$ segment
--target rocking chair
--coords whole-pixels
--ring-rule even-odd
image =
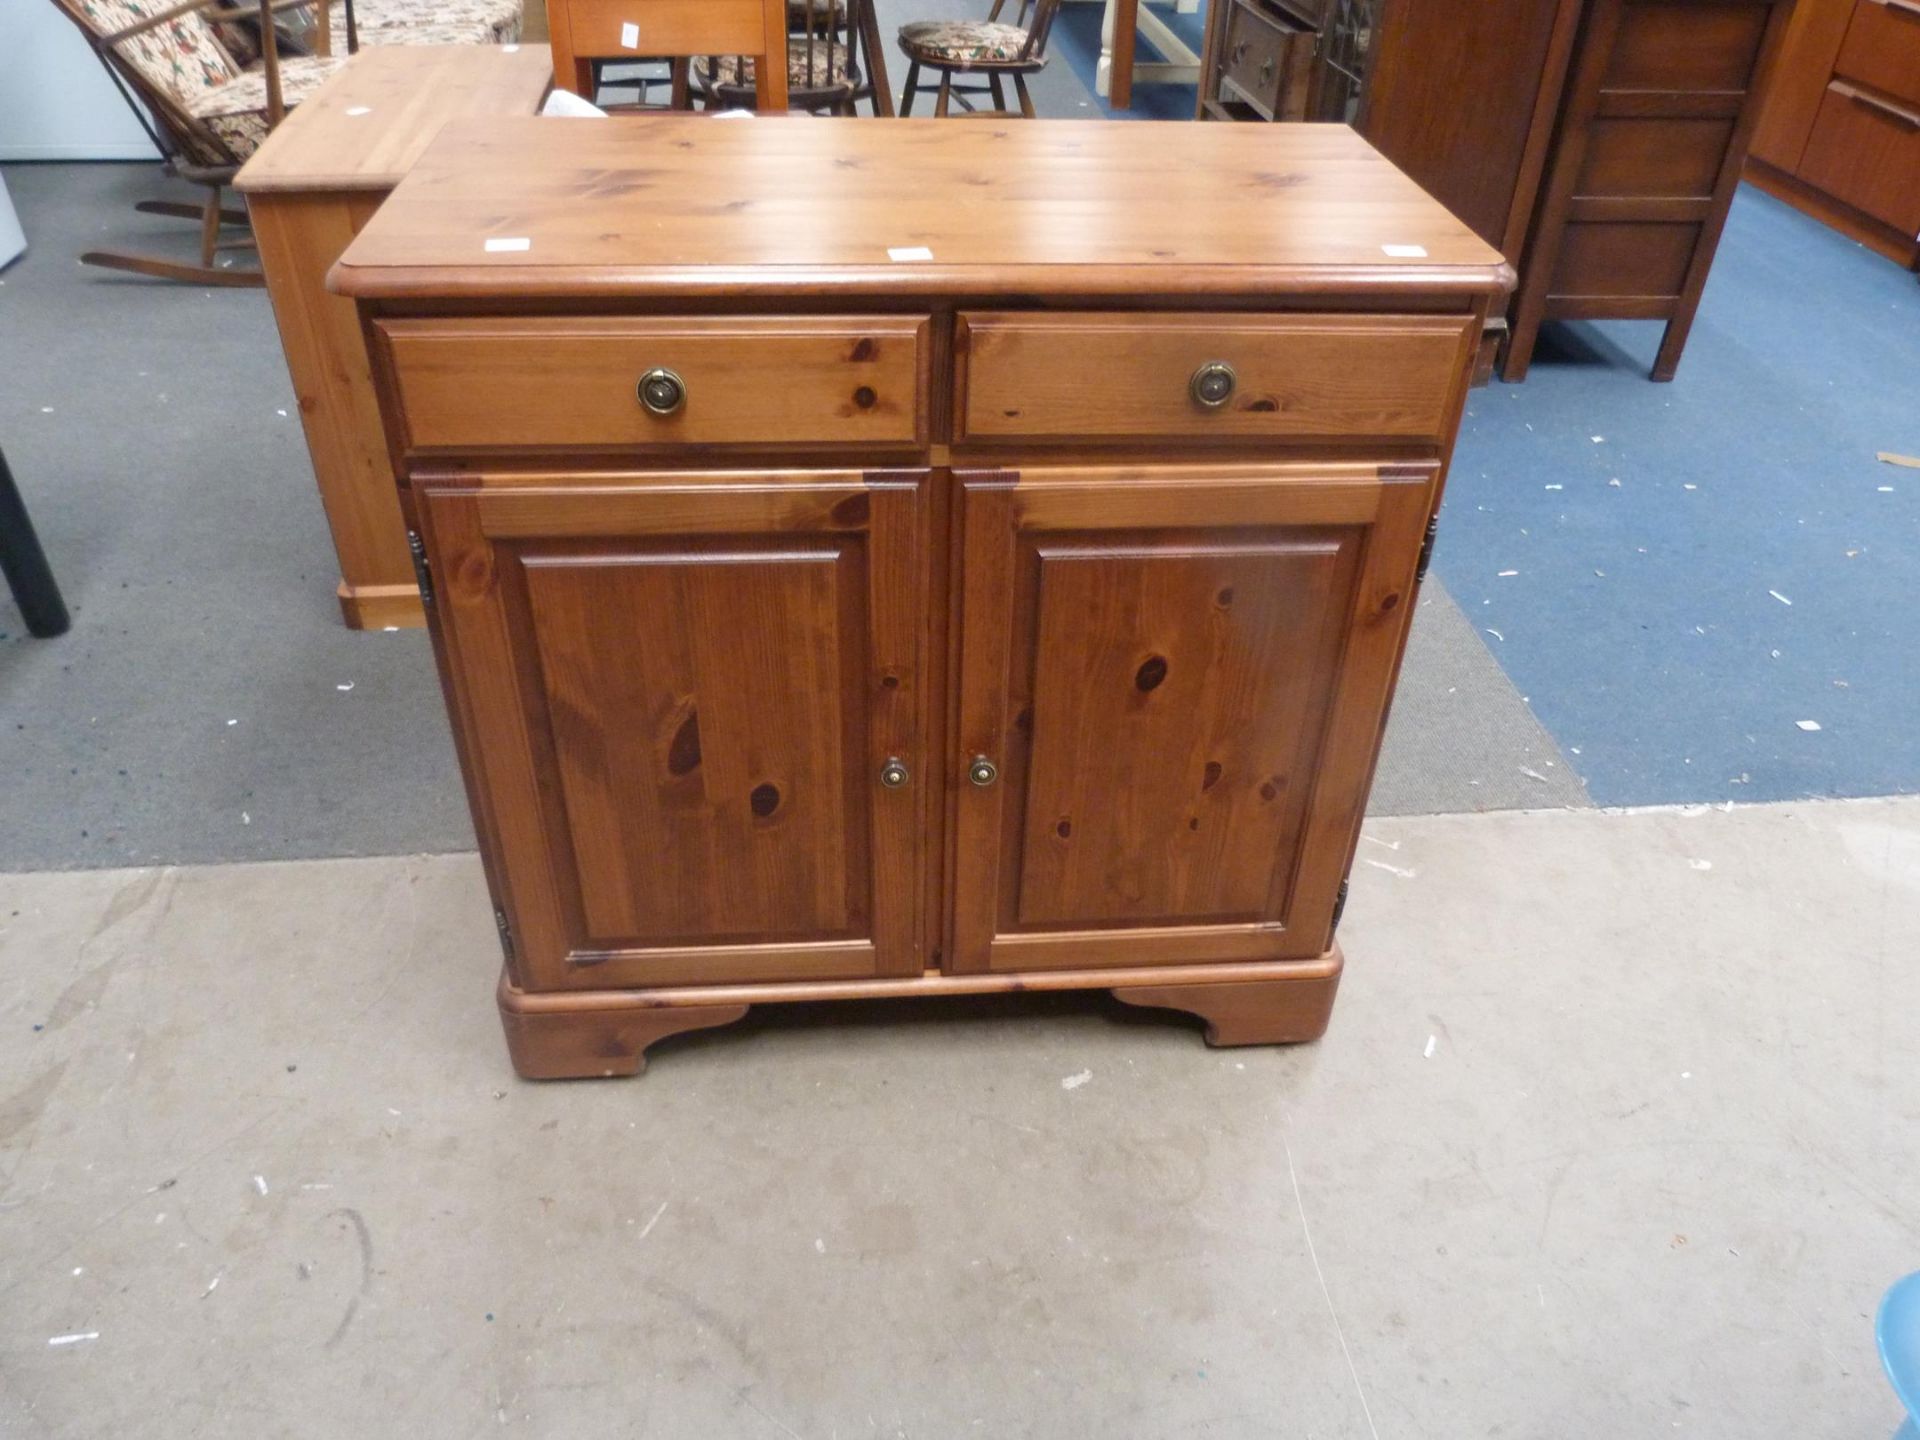
[[[345,63],[332,55],[329,8],[319,6],[313,56],[280,55],[275,15],[307,6],[311,0],[257,0],[257,6],[224,7],[221,0],[180,0],[155,7],[150,0],[52,0],[84,35],[160,152],[167,172],[209,189],[201,206],[163,200],[138,201],[135,208],[144,213],[199,220],[199,264],[115,251],[89,251],[80,257],[82,263],[164,279],[218,286],[259,286],[264,282],[258,268],[217,265],[218,252],[254,248],[251,236],[222,240],[222,227],[246,228],[246,212],[221,206],[222,190],[288,111]],[[247,22],[257,28],[261,55],[258,64],[243,69],[221,44],[214,26]],[[350,7],[347,16],[349,54],[357,46]]]

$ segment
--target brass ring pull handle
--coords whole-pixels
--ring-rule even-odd
[[[1192,399],[1203,408],[1216,409],[1223,407],[1233,395],[1237,382],[1237,376],[1232,366],[1222,360],[1204,363],[1194,371],[1189,381],[1189,392]]]
[[[686,398],[686,386],[681,376],[671,369],[656,367],[646,372],[638,382],[637,393],[640,404],[651,414],[662,417],[671,416],[684,406]]]
[[[907,785],[910,780],[910,773],[905,763],[897,757],[889,757],[880,771],[880,782],[884,788],[898,789]]]
[[[973,785],[984,788],[992,785],[997,778],[998,771],[994,763],[984,755],[976,755],[969,764],[968,777]]]

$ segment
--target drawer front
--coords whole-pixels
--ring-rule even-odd
[[[1448,433],[1461,393],[1473,320],[1466,316],[1297,315],[1287,316],[972,313],[961,317],[955,439],[1109,439],[1161,436],[1250,442],[1298,437],[1438,439]],[[1194,379],[1205,367],[1231,367],[1233,387],[1221,404],[1208,406],[1193,395]]]
[[[1835,80],[1820,108],[1798,171],[1798,178],[1910,235],[1920,232],[1920,107],[1893,102]]]
[[[389,321],[378,326],[399,394],[410,449],[591,448],[700,445],[899,446],[925,442],[926,317],[912,316],[759,317]],[[651,392],[656,410],[641,402],[642,381],[664,372]]]
[[[1226,35],[1220,59],[1223,98],[1243,100],[1269,119],[1302,119],[1305,112],[1313,36],[1238,0],[1228,9]]]
[[[1863,84],[1920,109],[1920,0],[1857,0],[1853,17],[1834,70],[1841,78]]]

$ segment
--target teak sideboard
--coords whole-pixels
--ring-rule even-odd
[[[445,131],[332,272],[361,308],[507,961],[499,995],[514,1065],[531,1078],[634,1073],[652,1041],[784,1001],[1086,988],[1202,1016],[1219,1045],[1309,1040],[1325,1029],[1342,963],[1334,931],[1484,315],[1512,277],[1497,255],[1347,128],[767,119],[735,124],[674,117],[458,124]]]
[[[1798,0],[1754,137],[1745,175],[1757,185],[1909,269],[1920,268],[1920,0]]]

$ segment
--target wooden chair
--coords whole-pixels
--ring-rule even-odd
[[[281,57],[275,16],[304,6],[309,0],[257,0],[257,5],[225,9],[219,0],[180,0],[154,8],[145,0],[52,0],[84,34],[160,152],[168,172],[208,189],[206,201],[198,207],[171,201],[140,201],[135,207],[142,212],[200,221],[199,264],[113,251],[89,251],[80,257],[83,264],[205,285],[257,286],[263,283],[257,267],[229,268],[215,264],[219,251],[252,248],[251,237],[222,241],[222,227],[246,227],[246,212],[221,206],[223,188],[289,109],[332,75],[346,58],[329,54]],[[261,55],[258,65],[243,68],[221,44],[214,26],[245,21],[257,23]],[[330,21],[324,9],[319,20],[319,48],[331,50]]]
[[[786,49],[788,108],[814,113],[854,114],[853,102],[862,85],[855,48],[856,38],[848,24],[849,0],[788,0]],[[691,66],[691,85],[708,109],[744,108],[755,103],[758,60],[757,56],[695,56]]]
[[[1060,0],[1020,0],[1013,24],[999,21],[1006,0],[995,0],[986,22],[933,20],[908,23],[898,31],[898,44],[910,62],[899,114],[909,116],[923,66],[941,72],[934,115],[942,118],[950,113],[950,102],[957,97],[964,112],[979,115],[1009,115],[1001,78],[1011,77],[1019,102],[1019,114],[1032,119],[1036,113],[1024,77],[1045,67],[1047,42]],[[956,74],[984,74],[986,86],[963,86],[955,83]],[[966,97],[991,94],[994,110],[976,110]]]

